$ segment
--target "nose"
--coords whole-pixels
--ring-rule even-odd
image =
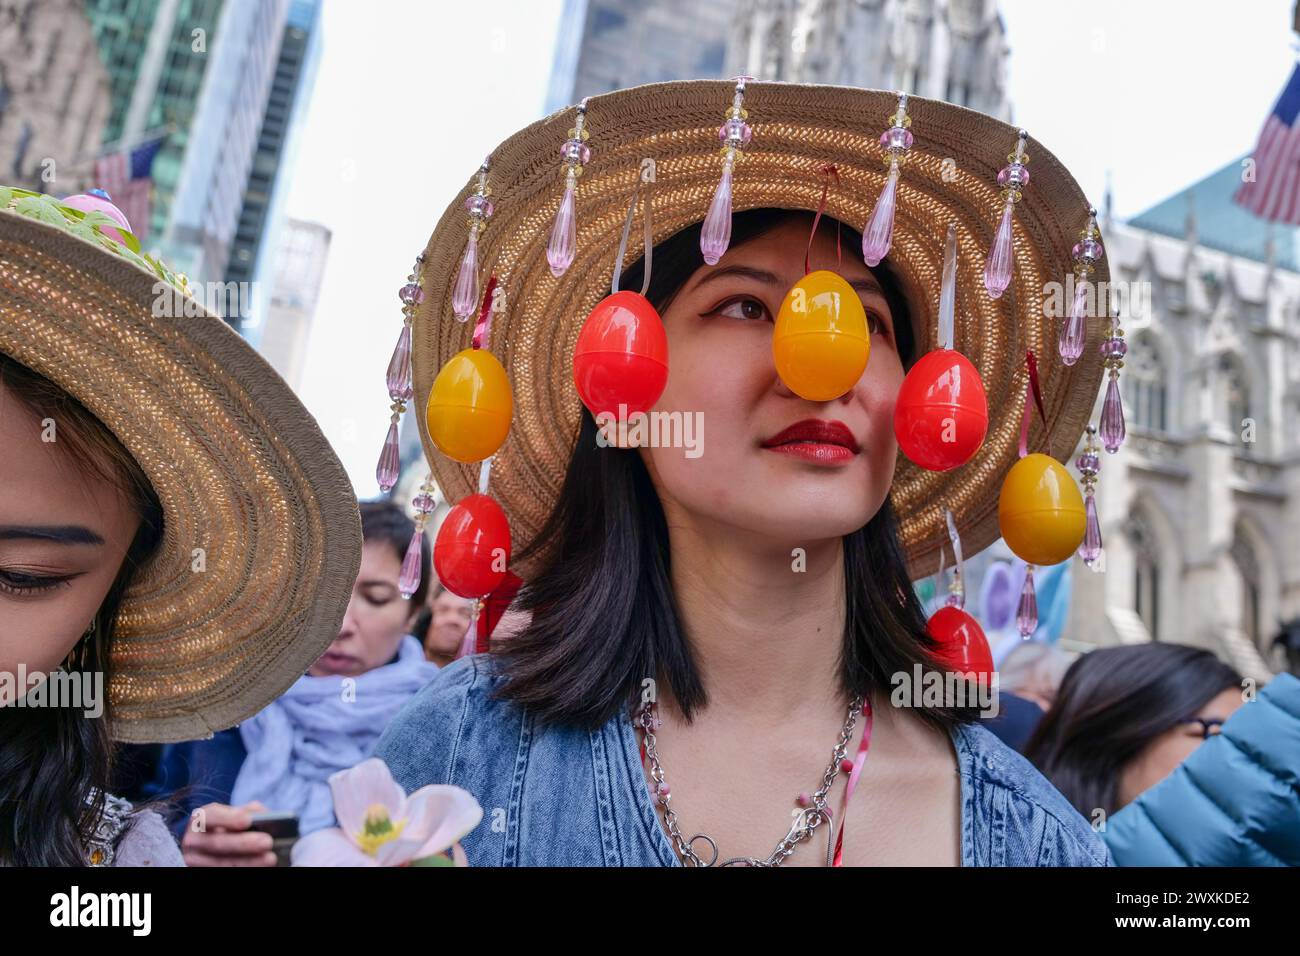
[[[855,392],[865,378],[866,372],[854,386],[835,398],[820,402],[811,402],[818,405],[846,405],[851,403]],[[782,379],[773,366],[773,373],[775,381],[774,393],[783,398],[801,399]]]
[[[358,598],[354,595],[349,601],[345,615],[340,625],[337,640],[355,636],[359,630],[357,621],[358,603]]]

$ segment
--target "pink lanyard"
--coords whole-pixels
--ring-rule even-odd
[[[869,699],[864,699],[862,712],[864,719],[864,730],[846,787],[839,818],[839,830],[832,863],[833,867],[841,867],[846,812],[848,803],[857,786],[870,745],[873,715]]]

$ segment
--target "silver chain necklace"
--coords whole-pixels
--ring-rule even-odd
[[[683,837],[678,825],[676,812],[671,806],[671,792],[665,783],[665,776],[657,754],[655,733],[655,703],[647,702],[638,714],[637,724],[643,731],[646,755],[650,763],[650,774],[656,785],[657,804],[663,811],[664,822],[679,856],[691,866],[700,867],[740,865],[762,867],[774,867],[782,865],[800,843],[811,838],[822,824],[831,822],[831,813],[827,806],[827,797],[836,779],[863,706],[863,699],[859,696],[852,701],[831,760],[823,776],[822,785],[809,799],[809,805],[797,813],[790,829],[767,858],[733,857],[718,863],[719,852],[716,842],[704,833],[697,833],[688,840]],[[693,849],[696,841],[703,841],[711,852],[707,861]],[[833,843],[828,837],[827,866],[833,863]]]

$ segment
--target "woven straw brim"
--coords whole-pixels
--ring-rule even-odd
[[[1037,355],[1051,437],[1050,448],[1037,415],[1030,431],[1031,447],[1063,460],[1073,451],[1092,411],[1103,373],[1099,349],[1105,322],[1090,321],[1083,358],[1070,368],[1057,355],[1058,321],[1043,318],[1044,283],[1063,282],[1072,270],[1071,249],[1087,222],[1089,202],[1055,156],[1030,138],[1026,147],[1032,179],[1015,211],[1013,285],[996,301],[983,287],[983,270],[1004,203],[995,178],[1017,142],[1016,128],[964,108],[919,98],[908,99],[915,142],[901,172],[890,263],[904,287],[919,335],[918,354],[934,347],[946,225],[956,223],[959,247],[956,346],[977,366],[988,393],[990,421],[984,446],[968,464],[941,474],[920,469],[900,454],[891,493],[912,575],[933,574],[947,536],[942,509],[952,508],[969,555],[998,538],[997,503],[1001,479],[1017,458],[1027,348]],[[574,122],[573,109],[554,114],[513,135],[492,152],[489,178],[495,211],[480,239],[481,286],[493,272],[505,291],[505,309],[494,318],[488,345],[503,362],[514,388],[515,414],[509,437],[492,465],[491,488],[510,519],[516,553],[533,540],[556,500],[579,427],[581,406],[572,380],[572,354],[583,320],[609,289],[622,224],[643,157],[655,159],[654,230],[656,243],[703,219],[721,174],[718,128],[732,100],[733,84],[714,80],[648,85],[592,98],[585,116],[592,156],[577,187],[577,252],[573,264],[559,280],[549,272],[545,249],[564,184],[558,152]],[[896,109],[896,94],[850,88],[752,82],[744,97],[754,135],[734,173],[733,209],[776,207],[815,211],[825,182],[824,165],[834,164],[841,183],[830,192],[827,213],[862,230],[885,182],[887,166],[879,138]],[[428,244],[423,269],[425,297],[414,321],[413,368],[420,434],[437,482],[453,502],[476,489],[479,466],[458,464],[439,453],[429,438],[423,409],[436,374],[448,357],[469,346],[473,324],[455,321],[449,300],[468,232],[463,202],[473,192],[474,178],[445,211]],[[515,570],[526,578],[546,559],[544,553]],[[640,242],[631,242],[627,264],[641,257]],[[1108,281],[1104,259],[1092,278]]]
[[[111,253],[57,228],[0,211],[0,350],[59,385],[108,427],[142,467],[163,505],[166,529],[159,550],[137,576],[124,601],[111,648],[109,697],[116,740],[166,742],[204,737],[252,716],[282,693],[320,656],[337,634],[360,562],[361,538],[356,499],[347,475],[313,419],[276,372],[236,333],[215,316],[154,318],[155,285],[172,293],[170,286]]]

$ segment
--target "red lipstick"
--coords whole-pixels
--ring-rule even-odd
[[[819,463],[836,464],[849,461],[859,452],[860,448],[852,432],[844,423],[837,420],[807,419],[790,426],[763,442],[762,448]]]

